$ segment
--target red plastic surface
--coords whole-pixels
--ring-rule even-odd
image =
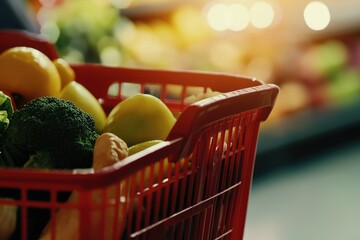
[[[71,221],[75,221],[77,227],[75,236],[81,239],[242,239],[245,223],[248,200],[251,184],[260,122],[265,121],[271,111],[278,93],[277,86],[237,75],[186,71],[172,71],[107,67],[94,64],[73,65],[76,76],[76,80],[89,89],[102,103],[107,112],[126,96],[125,88],[130,86],[140,92],[148,92],[156,89],[155,94],[175,112],[182,112],[166,141],[131,156],[112,166],[96,172],[89,170],[73,171],[37,171],[8,169],[0,169],[0,191],[12,190],[16,194],[8,199],[0,199],[0,205],[16,205],[20,210],[19,239],[31,239],[30,218],[31,208],[48,210],[50,217],[51,237],[71,231],[66,226],[56,227],[55,213],[59,208],[64,209],[74,215]],[[0,31],[0,51],[14,45],[24,45],[39,48],[52,58],[56,58],[57,54],[52,45],[32,35],[29,37],[26,33]],[[194,86],[203,90],[210,88],[224,93],[188,106],[184,100]],[[58,201],[58,194],[70,191],[78,197],[73,201]],[[29,198],[31,191],[40,191],[48,196],[46,200]],[[172,89],[177,89],[175,95]]]

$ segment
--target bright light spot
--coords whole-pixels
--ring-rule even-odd
[[[250,19],[248,9],[244,5],[240,4],[222,4],[218,3],[211,6],[207,13],[207,20],[211,28],[217,31],[226,31],[224,30],[240,31],[244,29],[249,25]]]
[[[119,94],[120,88],[120,84],[116,82],[114,83],[113,83],[109,86],[108,90],[107,95],[114,97],[118,96]]]
[[[229,28],[230,30],[235,31],[240,31],[246,28],[248,25],[250,21],[250,18],[248,10],[246,7],[240,4],[232,4],[234,5],[230,5],[229,8],[231,16],[231,22]]]
[[[183,38],[184,42],[191,44],[197,42],[201,42],[208,37],[209,27],[206,21],[205,21],[198,8],[192,7],[182,7],[175,11],[172,16],[171,21],[173,27],[173,31],[179,31],[180,38]]]
[[[120,9],[129,7],[131,2],[133,1],[129,0],[109,0],[110,3],[116,8]]]
[[[117,48],[109,46],[109,47],[104,48],[100,53],[100,57],[101,61],[102,64],[112,66],[118,66],[121,61],[121,55]]]
[[[83,53],[81,51],[71,48],[73,49],[68,49],[70,50],[66,53],[62,55],[62,59],[63,57],[67,62],[72,63],[83,63],[85,62],[85,58]]]
[[[304,19],[308,27],[313,30],[318,31],[322,30],[326,28],[330,22],[331,16],[330,17],[330,12],[327,6],[323,3],[318,1],[313,1],[315,2],[311,2],[305,7],[304,12]]]
[[[231,10],[229,6],[224,4],[215,4],[210,7],[210,8],[207,14],[207,19],[210,26],[212,28],[216,31],[224,31],[228,29],[231,25],[231,14],[228,14],[232,11]]]
[[[46,22],[42,24],[40,29],[41,35],[45,36],[45,37],[48,41],[52,43],[56,43],[60,35],[60,30],[56,23],[52,21],[46,21]]]
[[[262,29],[270,26],[274,20],[275,13],[273,8],[269,3],[265,2],[257,2],[251,6],[250,11],[251,22],[254,27]]]

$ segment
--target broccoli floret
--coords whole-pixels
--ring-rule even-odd
[[[95,121],[91,116],[78,108],[71,101],[49,96],[33,99],[21,108],[16,110],[10,118],[10,122],[5,131],[2,142],[0,159],[9,167],[20,167],[54,169],[63,169],[90,168],[92,164],[93,148],[98,134],[95,129]]]

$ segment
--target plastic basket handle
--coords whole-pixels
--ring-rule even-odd
[[[229,116],[240,113],[256,109],[260,110],[256,121],[265,121],[269,115],[275,103],[279,90],[278,86],[271,84],[264,84],[257,86],[225,93],[194,103],[184,110],[175,124],[168,137],[167,140],[171,140],[179,138],[183,138],[183,142],[182,151],[179,156],[174,156],[170,161],[176,161],[188,155],[192,151],[199,133],[206,125]]]

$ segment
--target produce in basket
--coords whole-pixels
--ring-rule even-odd
[[[168,158],[162,159],[162,163],[158,162],[155,163],[152,170],[150,166],[149,166],[144,169],[144,173],[143,180],[140,173],[137,174],[136,183],[136,189],[140,189],[140,185],[141,186],[145,188],[149,186],[149,184],[151,184],[150,180],[151,172],[152,171],[153,171],[153,178],[151,179],[153,183],[156,182],[161,181],[167,178],[169,175],[174,174],[175,170],[175,163],[173,162],[169,162]],[[142,151],[153,146],[165,142],[162,140],[149,140],[129,147],[129,156]],[[181,159],[180,161],[179,159],[180,165],[180,170],[182,170],[185,162],[185,159]],[[188,162],[189,168],[191,165],[191,161],[189,164]],[[162,167],[159,166],[162,164]]]
[[[221,92],[215,91],[214,91],[210,88],[206,88],[206,90],[205,92],[195,93],[188,96],[184,99],[184,103],[189,104],[205,99],[211,97],[216,96],[221,94]]]
[[[129,156],[142,151],[150,147],[163,142],[162,140],[151,140],[143,142],[142,142],[129,147]],[[159,173],[160,169],[159,163],[156,163],[154,167],[154,174],[153,172],[154,177],[154,181],[157,181],[160,174],[163,178],[167,177],[165,175],[169,167],[169,163],[167,159],[165,159],[163,165],[163,173]],[[143,180],[143,187],[147,187],[149,183],[150,173],[150,167],[146,167]],[[136,184],[136,190],[140,189],[142,179],[141,174],[137,173]]]
[[[91,224],[88,228],[88,233],[91,238],[95,240],[100,239],[114,239],[115,237],[120,235],[121,230],[119,226],[122,226],[123,219],[125,215],[124,205],[119,204],[118,209],[113,205],[106,208],[103,212],[98,209],[88,209],[91,213]],[[93,169],[96,171],[113,164],[127,157],[128,155],[128,148],[125,142],[114,134],[108,133],[102,133],[97,139],[94,148]],[[80,217],[77,210],[69,208],[60,208],[57,212],[53,219],[52,218],[40,236],[40,240],[52,239],[52,234],[56,235],[56,239],[67,239],[65,240],[79,239],[79,229]],[[116,195],[121,194],[121,185],[114,184],[106,189],[106,197],[105,204],[112,201],[119,202],[115,199]],[[98,190],[92,191],[92,202],[95,204],[102,204],[104,191]],[[73,192],[68,201],[68,204],[75,203],[79,200],[78,192]],[[104,217],[104,229],[102,229],[102,222],[100,222],[102,213]],[[117,228],[114,232],[114,224],[117,223]],[[54,229],[51,224],[54,220]]]
[[[58,58],[53,61],[60,75],[61,81],[61,90],[59,94],[59,97],[73,102],[79,108],[88,113],[94,118],[95,122],[95,127],[97,132],[101,133],[106,121],[107,116],[106,116],[105,112],[99,102],[90,91],[86,89],[83,85],[75,81],[76,76],[74,71],[67,61],[61,58]]]
[[[95,129],[95,124],[92,117],[77,107],[71,102],[66,100],[54,97],[40,97],[32,100],[27,103],[20,109],[16,109],[10,118],[10,122],[0,140],[0,147],[1,151],[0,160],[0,166],[5,167],[55,169],[63,169],[88,168],[92,166],[93,148],[98,135]],[[27,212],[28,231],[27,235],[29,239],[36,239],[49,219],[49,210],[45,209],[28,207]],[[17,215],[17,227],[12,235],[12,239],[18,239],[21,235],[21,228],[22,208],[14,209]],[[50,200],[48,196],[40,191],[32,190],[28,192],[28,199],[42,201],[46,201]],[[0,197],[5,198],[14,198],[14,193],[11,191],[1,191]],[[59,201],[66,201],[70,193],[59,194]],[[1,205],[2,208],[7,206]]]
[[[17,206],[7,205],[0,205],[0,240],[5,240],[10,239],[10,238],[16,227],[16,221],[17,215],[16,217]]]
[[[44,54],[38,50],[30,47],[19,46],[8,49],[0,55],[0,90],[5,91],[10,96],[15,99],[14,107],[17,108],[21,107],[26,103],[35,98],[45,96],[54,96],[69,100],[75,103],[75,105],[94,117],[97,132],[100,133],[105,124],[106,119],[106,115],[99,102],[86,88],[76,81],[75,73],[67,61],[61,58],[57,58],[52,61]]]
[[[16,100],[17,107],[22,105],[35,98],[43,96],[57,96],[61,87],[61,80],[56,67],[52,61],[43,53],[36,49],[28,47],[19,46],[11,48],[0,54],[0,90],[15,94],[19,96]]]
[[[60,76],[61,82],[61,89],[62,89],[69,83],[75,80],[75,72],[67,61],[61,58],[56,58],[58,59],[53,60],[53,62]]]
[[[165,140],[176,121],[176,119],[168,107],[158,98],[152,95],[139,93],[132,95],[123,101],[117,104],[109,114],[103,132],[111,132],[122,138],[127,143],[129,147],[142,142],[153,140]]]
[[[17,214],[17,206],[5,205],[0,205],[0,240],[5,239],[9,239],[12,234],[15,230],[16,226]],[[13,113],[13,109],[11,100],[9,96],[0,91],[0,136],[1,138],[9,123],[9,117],[11,117]],[[0,167],[3,163],[0,160]]]
[[[155,145],[164,142],[161,140],[151,140],[143,142],[137,144],[130,147],[128,151],[129,151],[129,155],[132,155],[143,150]]]
[[[12,115],[14,111],[12,104],[12,101],[10,97],[1,91],[0,92],[0,136],[1,138],[9,124],[9,119]],[[1,167],[1,163],[0,161],[0,165]]]
[[[8,126],[5,131],[4,136],[1,140],[1,151],[0,160],[6,163],[8,167],[32,167],[50,169],[63,169],[88,168],[92,166],[92,161],[93,147],[98,134],[95,130],[95,124],[93,118],[88,114],[76,107],[72,102],[62,99],[54,97],[40,97],[30,101],[20,109],[18,109],[13,113]]]
[[[88,113],[94,118],[95,122],[95,128],[98,133],[101,133],[105,125],[107,116],[106,116],[105,112],[97,99],[93,95],[90,91],[87,90],[84,86],[79,83],[75,81],[70,81],[72,82],[67,83],[61,91],[59,95],[60,98],[65,99],[71,101],[78,107],[84,111]]]
[[[93,154],[93,169],[98,170],[111,165],[125,158],[129,155],[129,149],[125,141],[124,141],[114,134],[106,132],[100,135],[97,139],[95,143]]]

